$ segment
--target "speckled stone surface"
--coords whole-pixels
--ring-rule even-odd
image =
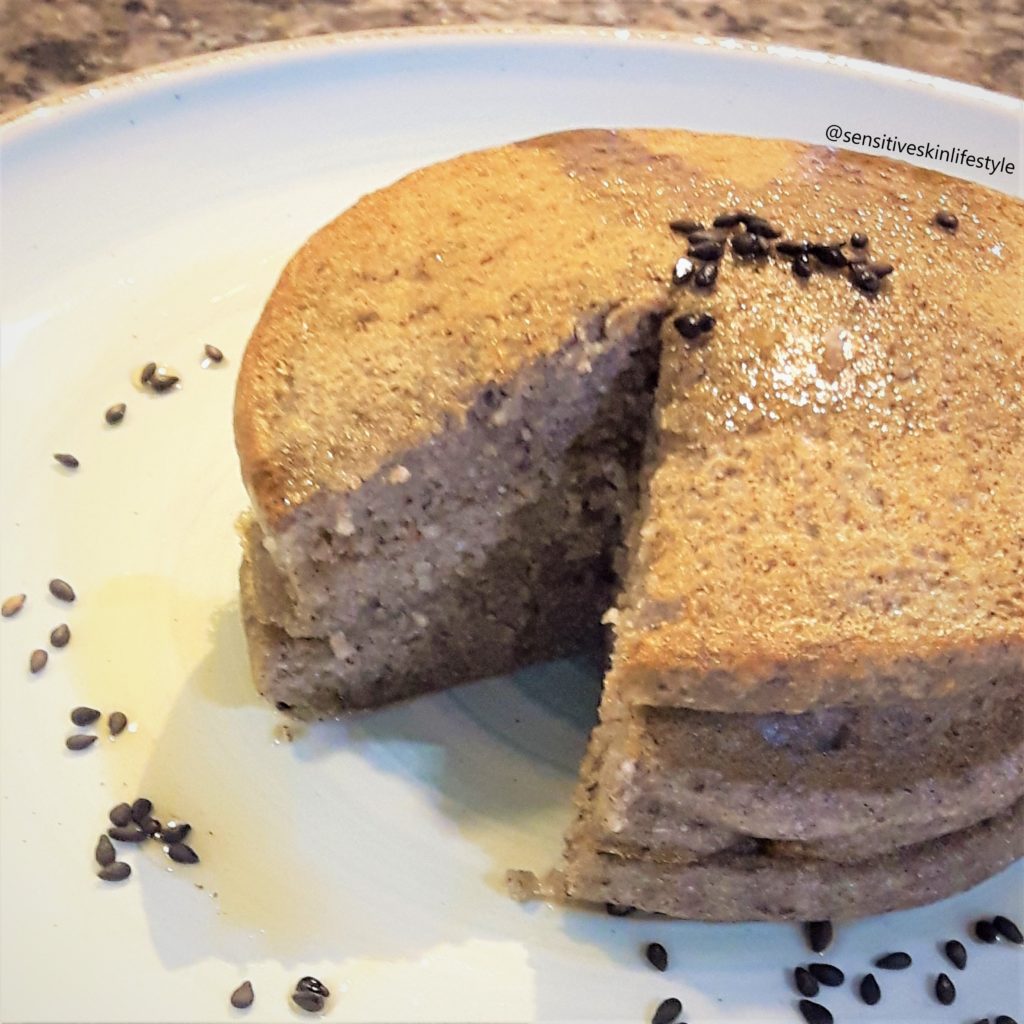
[[[640,27],[729,36],[756,41],[772,41],[898,65],[961,80],[1020,97],[1024,93],[1024,0],[757,0],[523,0],[0,0],[0,22],[5,24],[0,62],[0,109],[12,109],[61,89],[171,59],[257,42],[329,32],[394,26],[516,22]]]

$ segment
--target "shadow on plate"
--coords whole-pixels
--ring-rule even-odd
[[[507,898],[503,879],[509,866],[545,867],[556,862],[578,768],[596,714],[602,669],[596,656],[551,663],[340,721],[302,725],[278,716],[252,688],[237,604],[209,611],[205,652],[171,702],[138,774],[138,793],[153,799],[157,816],[189,819],[200,865],[174,866],[154,847],[147,869],[137,872],[156,949],[169,968],[216,956],[238,963],[270,957],[296,966],[314,959],[419,957],[436,945],[492,934],[507,939],[505,919],[512,915],[529,934],[529,916]],[[392,928],[393,919],[413,916],[415,927]],[[375,914],[363,914],[361,904],[373,898]],[[183,607],[179,594],[167,603]]]

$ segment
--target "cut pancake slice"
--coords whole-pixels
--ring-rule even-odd
[[[633,301],[586,313],[559,349],[477,394],[464,421],[393,459],[345,505],[353,546],[335,530],[310,529],[309,568],[303,569],[330,603],[326,613],[305,619],[291,596],[289,578],[274,561],[275,545],[252,517],[242,526],[245,551],[241,577],[243,611],[259,687],[268,698],[305,715],[323,716],[365,707],[500,673],[602,644],[601,616],[613,599],[612,559],[636,504],[637,477],[656,379],[660,329],[667,307],[661,301]]]

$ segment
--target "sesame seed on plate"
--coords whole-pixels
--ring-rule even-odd
[[[807,1024],[834,1024],[834,1018],[831,1012],[827,1008],[820,1004],[806,999],[801,999],[798,1004],[798,1007]]]
[[[877,981],[873,974],[869,973],[861,979],[859,987],[859,993],[862,1000],[868,1005],[875,1005],[881,1000],[881,991]]]
[[[905,952],[894,952],[879,957],[874,961],[874,965],[879,968],[887,970],[900,970],[908,968],[912,965],[912,959],[910,955]]]
[[[50,579],[48,587],[51,594],[59,600],[70,603],[75,601],[76,596],[74,590],[66,581],[58,578]]]
[[[129,804],[125,803],[120,803],[111,809],[108,815],[109,819],[115,826],[123,827],[131,824],[131,808]]]
[[[112,863],[102,868],[97,874],[99,878],[105,881],[122,881],[128,878],[131,873],[131,868],[126,862],[115,861]]]
[[[116,858],[116,852],[108,836],[102,833],[99,837],[94,853],[95,859],[101,866],[105,867],[113,863]]]
[[[956,995],[956,990],[954,985],[950,978],[944,973],[940,973],[937,977],[935,983],[935,995],[939,1002],[944,1005],[950,1005],[955,1001]]]
[[[682,1005],[679,999],[671,997],[662,1001],[656,1009],[654,1014],[651,1019],[651,1024],[674,1024],[682,1011]]]
[[[822,984],[831,987],[838,987],[842,985],[845,979],[843,971],[834,965],[825,963],[812,963],[807,967],[813,977]]]
[[[820,989],[819,983],[809,971],[805,967],[799,966],[794,969],[794,984],[800,994],[807,997],[812,997],[817,995]]]
[[[78,706],[71,711],[70,715],[70,719],[73,724],[77,726],[82,727],[90,725],[100,717],[101,712],[96,709],[86,706]]]
[[[107,829],[107,834],[112,838],[120,842],[133,843],[141,843],[149,838],[145,832],[136,825],[128,825],[126,826],[114,826]]]
[[[649,943],[645,950],[645,956],[649,963],[659,971],[666,972],[668,965],[668,955],[666,949],[661,943]]]
[[[254,1000],[254,994],[253,987],[250,981],[246,980],[233,991],[230,997],[231,1006],[237,1009],[246,1009],[250,1007]]]
[[[167,849],[167,853],[171,860],[183,864],[194,864],[199,862],[199,857],[191,847],[181,842],[170,844]]]
[[[963,944],[957,940],[949,940],[944,947],[944,951],[946,956],[957,969],[962,970],[966,967],[967,959],[967,951]]]

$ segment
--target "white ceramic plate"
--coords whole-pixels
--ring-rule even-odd
[[[976,89],[889,69],[779,48],[616,32],[522,31],[344,36],[235,52],[102,85],[32,110],[3,127],[2,593],[28,592],[25,611],[2,624],[2,1020],[211,1022],[238,1018],[226,998],[243,977],[255,983],[254,1022],[295,1019],[287,995],[298,976],[315,973],[333,989],[328,1018],[339,1021],[643,1021],[662,997],[679,994],[690,1023],[796,1021],[787,968],[807,957],[795,928],[627,920],[507,900],[500,881],[507,866],[543,869],[554,862],[599,685],[592,667],[557,664],[283,739],[272,711],[254,696],[238,622],[234,518],[246,503],[233,452],[230,416],[234,377],[249,331],[284,261],[308,234],[363,193],[431,160],[553,129],[590,125],[662,125],[821,140],[828,124],[952,145],[1020,162],[1020,104]],[[841,1021],[939,1022],[1021,1011],[1020,949],[973,945],[956,1008],[947,1011],[930,998],[940,939],[961,934],[973,916],[1021,906],[1020,867],[949,903],[842,928],[832,957],[857,976],[875,953],[908,948],[921,968],[884,980],[884,1004],[859,1008],[848,988],[827,999]],[[133,878],[118,887],[96,881],[90,856],[111,804],[143,794],[155,799],[157,816],[189,818],[202,864],[172,869],[158,852],[130,851]],[[69,708],[82,703],[129,713],[134,730],[77,755],[64,750]],[[183,377],[182,391],[157,398],[134,389],[130,373],[151,358],[172,365]],[[27,655],[63,620],[74,638],[37,677],[27,674]],[[638,952],[652,938],[668,945],[674,962],[665,976],[651,971]],[[80,597],[70,608],[46,594],[51,576],[71,580]],[[113,401],[128,402],[127,419],[111,429],[102,414]],[[72,474],[50,460],[54,451],[74,451],[82,467]],[[225,365],[200,367],[205,342],[224,349]],[[986,181],[1019,191],[1020,172]]]

